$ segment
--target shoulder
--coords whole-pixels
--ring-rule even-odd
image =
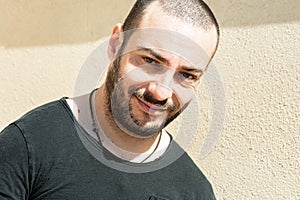
[[[210,182],[204,174],[199,168],[188,154],[188,153],[184,152],[180,158],[174,162],[172,167],[173,169],[173,173],[176,177],[177,181],[180,181],[180,184],[182,184],[182,188],[187,187],[186,190],[191,196],[191,193],[197,197],[197,199],[207,199],[211,200],[215,199],[215,197],[212,186]]]
[[[35,132],[41,132],[50,127],[59,126],[63,120],[67,120],[68,118],[71,122],[72,116],[71,111],[69,110],[64,98],[61,98],[61,99],[47,103],[31,110],[9,125],[1,132],[19,132],[23,134],[25,134]]]
[[[66,104],[64,99],[62,97],[62,99],[50,102],[33,109],[25,114],[19,119],[14,122],[19,126],[26,127],[26,128],[31,127],[37,126],[42,123],[45,122],[49,123],[50,122],[52,123],[61,120],[61,117],[65,117],[69,114],[67,104]]]
[[[32,152],[40,152],[36,149],[55,149],[52,147],[57,147],[67,138],[72,138],[72,134],[76,128],[75,127],[71,112],[68,107],[64,99],[60,99],[43,105],[36,108],[30,111],[13,123],[20,131],[25,139],[29,149]]]
[[[51,133],[57,132],[62,131],[66,128],[67,125],[73,124],[72,114],[64,98],[50,102],[33,109],[25,114],[20,118],[13,123],[21,130],[25,137],[29,137],[33,135],[36,137],[40,136],[45,137]]]
[[[185,152],[181,157],[178,163],[177,162],[178,167],[179,167],[183,170],[187,172],[188,172],[189,176],[191,176],[197,178],[202,182],[205,183],[210,183],[204,174],[195,163],[189,155]]]

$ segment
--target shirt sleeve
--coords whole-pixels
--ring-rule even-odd
[[[30,189],[29,184],[29,163],[28,150],[26,142],[21,131],[15,124],[11,124],[3,130],[0,134],[0,199],[7,199],[22,200],[28,199],[29,191]]]

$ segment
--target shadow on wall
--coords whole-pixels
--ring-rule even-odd
[[[135,0],[81,0],[77,1],[69,0],[45,0],[17,1],[5,0],[0,2],[0,46],[11,47],[41,46],[46,45],[72,44],[89,42],[98,40],[109,35],[114,24],[121,22],[126,15],[133,4]],[[206,0],[216,14],[222,28],[231,27],[251,26],[282,23],[288,23],[300,21],[300,0],[224,0],[220,1],[210,0]]]

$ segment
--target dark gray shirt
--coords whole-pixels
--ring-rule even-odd
[[[211,185],[187,154],[172,140],[169,148],[159,159],[145,164],[132,163],[118,159],[108,152],[82,129],[73,116],[64,98],[42,106],[31,111],[15,122],[6,127],[0,134],[0,199],[24,199],[71,200],[83,200],[92,199],[115,200],[119,199],[126,200],[147,200],[151,199],[180,200],[195,200],[203,199],[208,200],[215,199]]]

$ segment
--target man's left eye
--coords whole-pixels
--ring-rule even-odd
[[[197,77],[193,75],[185,72],[182,72],[181,74],[184,78],[192,80],[195,80],[196,78]]]

